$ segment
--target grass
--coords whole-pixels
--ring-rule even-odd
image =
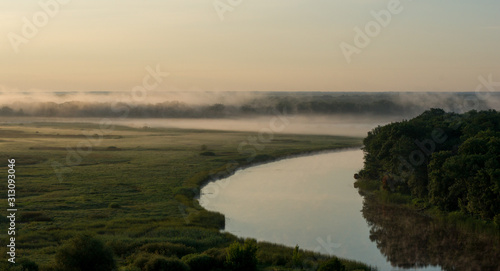
[[[149,245],[175,244],[192,248],[195,253],[202,253],[210,249],[223,249],[236,240],[236,237],[219,231],[224,223],[223,215],[203,210],[195,199],[201,185],[212,179],[229,175],[238,168],[300,154],[333,149],[360,146],[362,139],[334,136],[292,135],[275,135],[270,142],[261,142],[258,149],[249,145],[239,151],[240,144],[256,134],[243,132],[149,128],[145,129],[116,126],[104,130],[99,124],[65,123],[26,123],[0,126],[0,166],[5,167],[9,158],[16,158],[16,202],[20,219],[17,225],[17,250],[19,257],[30,259],[38,264],[42,270],[48,270],[53,263],[56,250],[69,239],[78,233],[85,232],[97,237],[113,249],[119,266],[123,267],[131,264],[138,253],[142,253]],[[5,235],[0,241],[0,252],[5,256],[7,239]],[[7,219],[1,218],[1,229],[7,229]],[[282,248],[275,247],[278,254],[284,253]],[[264,268],[269,268],[273,263],[265,262]],[[326,257],[315,256],[313,262]],[[294,248],[286,248],[289,252],[291,256]]]

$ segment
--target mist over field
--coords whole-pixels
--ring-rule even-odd
[[[183,117],[187,118],[228,117],[247,115],[266,115],[273,114],[275,109],[281,110],[285,108],[291,112],[299,114],[328,114],[385,115],[402,114],[406,117],[411,117],[430,108],[441,108],[447,111],[460,113],[475,109],[479,110],[496,109],[500,108],[500,93],[490,93],[460,92],[453,93],[433,92],[384,92],[378,93],[350,92],[231,92],[190,91],[182,92],[42,92],[0,92],[1,115],[25,115],[51,117],[98,117],[102,116],[115,117],[123,115],[123,106],[130,110],[128,117],[155,117]]]
[[[379,93],[309,92],[207,92],[196,91],[188,92],[149,92],[145,93],[123,92],[35,92],[11,93],[4,92],[0,93],[0,116],[5,121],[11,121],[16,117],[20,121],[27,116],[32,121],[96,122],[101,118],[113,118],[115,123],[136,127],[162,127],[196,129],[258,131],[270,126],[273,119],[279,117],[285,125],[278,132],[285,133],[365,136],[367,132],[376,126],[417,116],[429,108],[441,108],[446,111],[460,113],[475,110],[500,109],[500,95],[496,93],[477,93],[471,92],[449,93],[395,93],[391,92]]]

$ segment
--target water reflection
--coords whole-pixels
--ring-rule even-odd
[[[362,213],[370,228],[370,238],[377,246],[381,252],[393,266],[400,268],[411,268],[431,266],[440,266],[444,270],[500,270],[499,261],[500,257],[499,240],[492,240],[486,237],[480,237],[470,234],[464,234],[449,226],[434,221],[427,217],[414,213],[410,213],[402,208],[393,206],[384,206],[376,203],[372,200],[366,198],[363,205]]]
[[[410,214],[404,210],[393,207],[381,206],[363,199],[353,185],[353,175],[362,167],[363,153],[359,150],[351,150],[283,160],[245,169],[226,179],[209,184],[202,189],[200,203],[206,209],[220,212],[226,215],[226,231],[242,237],[250,237],[293,247],[298,244],[302,248],[356,260],[378,267],[379,271],[404,270],[499,270],[496,264],[499,257],[499,245],[495,246],[491,241],[465,235],[433,222],[429,218]]]

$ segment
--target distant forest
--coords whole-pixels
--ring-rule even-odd
[[[471,111],[463,114],[447,113],[441,109],[431,109],[412,119],[380,126],[371,131],[364,140],[365,162],[364,168],[360,173],[361,177],[378,180],[383,190],[409,195],[416,199],[420,199],[444,211],[452,212],[456,211],[486,220],[494,220],[500,226],[500,113],[494,110],[484,111]]]
[[[57,103],[53,102],[29,102],[17,101],[10,104],[0,104],[0,116],[72,117],[120,117],[143,118],[211,118],[248,117],[272,115],[278,112],[289,114],[316,115],[340,115],[344,114],[355,115],[414,117],[430,107],[437,107],[454,112],[464,112],[472,109],[481,110],[496,108],[500,103],[500,95],[494,96],[494,99],[473,101],[469,97],[475,98],[475,93],[411,93],[407,94],[395,93],[290,93],[262,93],[253,98],[248,98],[237,103],[233,103],[222,101],[218,103],[206,104],[194,104],[184,101],[160,101],[153,103],[134,104],[119,102],[93,102],[69,101]],[[499,104],[491,105],[492,101]]]

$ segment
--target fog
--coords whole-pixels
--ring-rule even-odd
[[[23,103],[56,103],[58,104],[70,102],[91,103],[109,103],[120,102],[133,105],[146,104],[150,104],[175,101],[192,105],[203,105],[221,103],[231,105],[237,105],[242,104],[250,100],[266,96],[265,92],[234,92],[212,91],[167,91],[163,92],[157,91],[117,91],[69,92],[56,92],[37,90],[21,91],[0,86],[0,105],[16,104]]]
[[[366,136],[367,132],[379,125],[390,123],[388,122],[400,120],[396,117],[392,118],[377,118],[346,116],[304,116],[294,115],[282,116],[278,115],[276,116],[251,118],[229,119],[208,119],[204,120],[194,119],[126,119],[116,122],[124,125],[136,127],[162,127],[192,129],[226,130],[233,131],[241,131],[269,133],[307,134],[330,135],[340,135],[362,137]]]
[[[124,115],[122,111],[127,110],[126,117],[151,118],[185,118],[230,117],[264,115],[271,115],[277,110],[286,110],[300,114],[315,114],[319,115],[342,114],[397,115],[408,117],[417,115],[430,108],[441,108],[447,111],[461,113],[474,109],[479,110],[500,109],[500,94],[487,92],[479,93],[470,92],[452,93],[410,93],[406,92],[378,93],[308,92],[209,92],[203,91],[181,92],[45,92],[38,91],[30,92],[8,92],[2,91],[0,95],[0,105],[4,109],[0,115],[23,115],[53,117],[119,117]]]
[[[118,125],[144,129],[160,128],[199,129],[208,130],[239,131],[259,133],[288,134],[306,134],[329,135],[337,135],[361,137],[366,136],[367,132],[379,125],[383,125],[395,121],[402,120],[396,116],[391,118],[373,117],[345,116],[311,116],[289,115],[276,115],[276,116],[230,119],[203,119],[169,118],[162,119],[154,118],[115,118],[109,119],[105,118],[66,118],[18,117],[0,117],[0,124],[19,124],[49,122],[82,123],[94,123],[99,124],[104,120],[114,125]]]
[[[478,93],[472,92],[450,93],[418,93],[398,92],[376,93],[308,92],[206,92],[202,91],[179,92],[50,92],[33,90],[24,92],[16,91],[8,91],[4,88],[0,95],[0,122],[98,122],[104,118],[109,118],[116,124],[142,128],[147,127],[160,127],[261,132],[336,135],[365,136],[368,131],[377,126],[414,117],[431,108],[441,108],[447,111],[461,113],[474,110],[500,109],[500,95],[494,92]]]

